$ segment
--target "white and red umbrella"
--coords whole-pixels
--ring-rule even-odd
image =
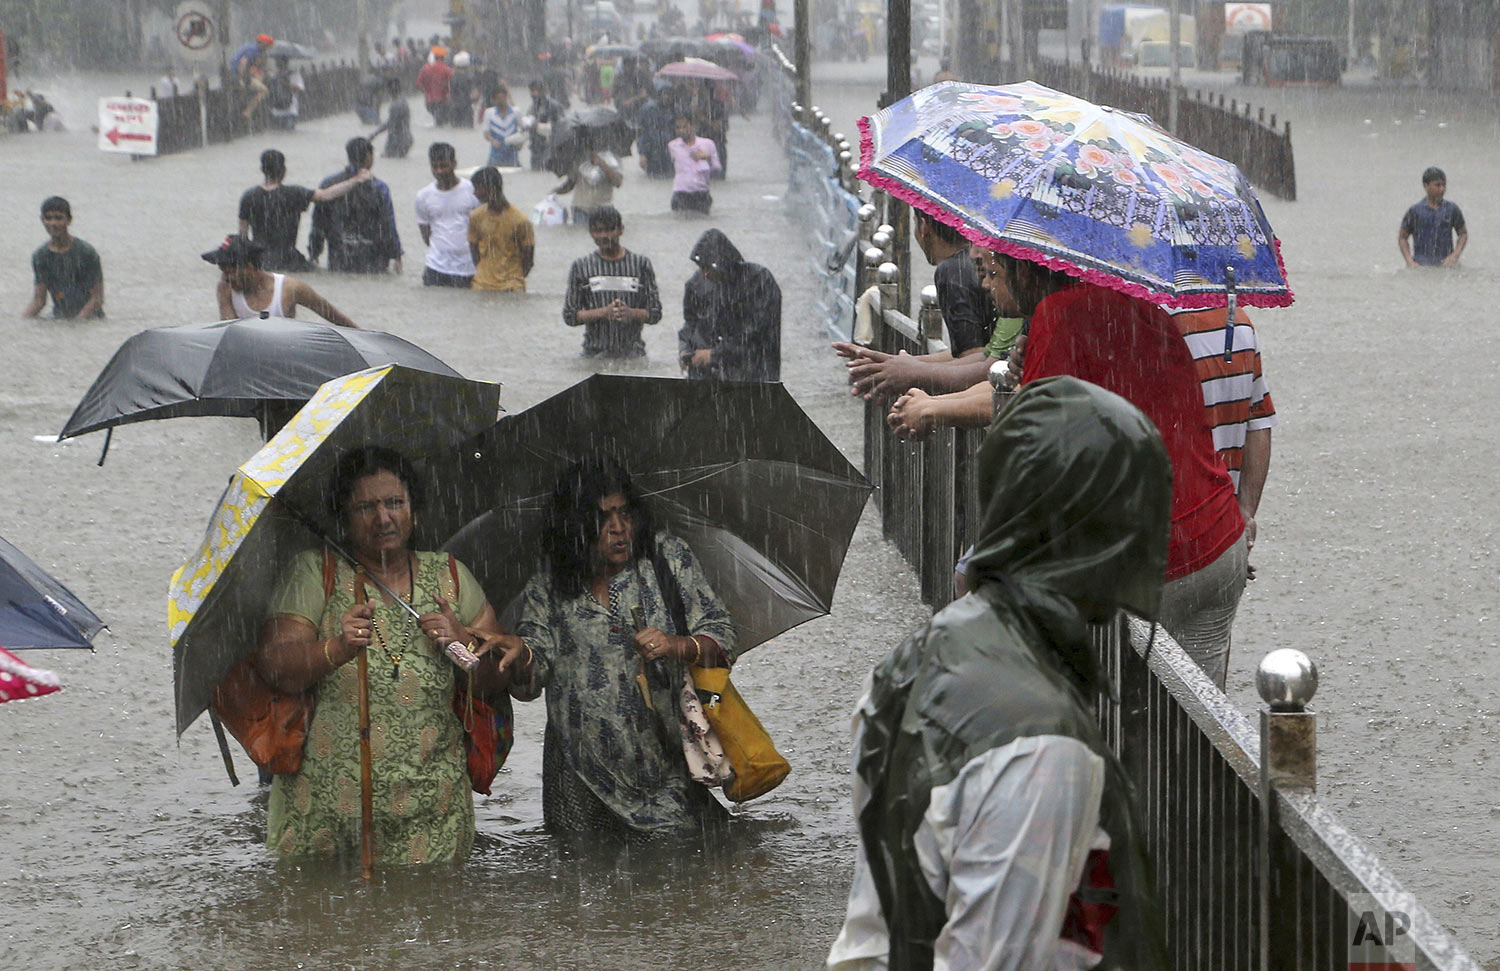
[[[0,647],[0,703],[38,697],[59,691],[62,683],[55,673],[30,666],[8,651]]]

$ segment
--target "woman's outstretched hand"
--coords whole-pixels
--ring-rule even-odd
[[[421,615],[418,622],[423,633],[439,648],[445,647],[449,642],[465,640],[465,632],[463,624],[459,621],[450,604],[442,597],[438,596],[439,611]]]

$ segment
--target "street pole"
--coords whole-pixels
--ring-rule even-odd
[[[911,93],[911,65],[910,0],[888,0],[887,19],[887,89],[881,100],[881,106],[886,107]],[[910,313],[911,301],[910,249],[911,224],[909,206],[893,204],[889,220],[894,230],[895,261],[900,271],[896,309],[905,314]]]
[[[801,107],[802,116],[799,120],[805,126],[810,122],[813,107],[812,103],[810,69],[810,36],[812,27],[809,14],[810,0],[794,0],[795,35],[794,40],[794,62],[797,102]]]
[[[357,62],[361,70],[367,69],[369,65],[369,43],[367,23],[367,0],[356,0],[355,11],[357,38]]]
[[[1168,130],[1175,134],[1178,132],[1179,96],[1181,84],[1180,44],[1181,34],[1180,9],[1180,0],[1171,0],[1169,17],[1170,75],[1169,110]]]
[[[218,25],[218,37],[221,55],[221,80],[228,77],[228,54],[231,41],[230,22],[230,7],[229,0],[218,0],[216,8],[216,17]]]

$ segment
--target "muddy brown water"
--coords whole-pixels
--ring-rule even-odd
[[[0,322],[5,330],[0,405],[0,532],[61,577],[111,624],[96,651],[28,655],[65,677],[63,694],[0,710],[0,831],[8,850],[0,871],[0,941],[16,966],[217,967],[696,967],[732,958],[776,969],[817,967],[840,922],[853,840],[847,798],[847,712],[872,661],[925,616],[909,573],[867,513],[849,556],[832,613],[757,649],[735,675],[796,767],[785,786],[741,813],[728,844],[612,849],[559,845],[540,832],[540,706],[519,708],[517,748],[492,797],[478,801],[479,843],[465,866],[384,871],[367,887],[349,867],[276,865],[263,850],[264,800],[252,785],[228,786],[206,723],[175,739],[163,601],[168,577],[194,547],[229,472],[258,446],[252,422],[190,418],[122,428],[102,469],[98,435],[61,445],[33,440],[56,431],[119,342],[141,328],[213,318],[215,271],[197,257],[233,229],[237,193],[256,181],[256,154],[272,144],[288,153],[291,181],[312,184],[342,164],[341,142],[359,130],[350,115],[303,125],[301,130],[139,163],[96,151],[88,131],[0,139],[8,186],[0,196]],[[1301,647],[1320,663],[1320,791],[1482,961],[1495,958],[1499,796],[1489,755],[1500,698],[1496,672],[1495,459],[1486,422],[1497,367],[1495,197],[1483,191],[1494,171],[1495,118],[1469,108],[1354,92],[1287,95],[1278,112],[1296,121],[1301,202],[1267,201],[1299,299],[1293,308],[1256,315],[1281,424],[1254,557],[1259,572],[1237,622],[1230,694],[1250,708],[1254,659],[1276,646]],[[542,229],[528,295],[512,297],[423,290],[411,197],[428,179],[420,105],[416,148],[406,161],[379,160],[376,172],[391,184],[407,258],[404,276],[373,280],[314,275],[314,286],[357,321],[414,339],[470,376],[505,382],[504,405],[520,410],[591,373],[559,311],[568,262],[592,247],[581,228]],[[782,214],[785,168],[764,116],[733,123],[729,181],[716,186],[713,219],[684,221],[666,212],[669,187],[631,173],[616,199],[626,218],[625,243],[655,260],[667,316],[647,333],[649,360],[635,371],[672,376],[688,248],[712,224],[776,273],[785,291],[784,380],[802,405],[853,461],[860,455],[859,414],[811,310],[810,262],[799,225]],[[92,323],[20,319],[30,288],[28,253],[44,240],[36,205],[52,192],[72,199],[76,234],[99,247],[106,267],[108,319]],[[1400,270],[1394,230],[1426,164],[1442,164],[1474,235],[1461,273]],[[872,105],[884,75],[874,63],[821,68],[817,99],[847,133]],[[86,124],[92,99],[140,80],[93,75],[54,81],[45,89],[75,127]],[[512,200],[528,209],[556,180],[525,172],[506,183]],[[462,165],[482,162],[478,133],[453,133]]]

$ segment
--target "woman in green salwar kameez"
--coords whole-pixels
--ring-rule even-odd
[[[411,538],[422,497],[411,465],[397,453],[370,447],[344,457],[330,489],[347,544],[365,575],[366,602],[357,603],[356,569],[329,551],[309,550],[297,555],[274,593],[255,663],[264,678],[283,693],[313,689],[317,700],[299,773],[276,776],[270,796],[267,845],[283,857],[334,856],[359,852],[361,801],[356,657],[368,650],[375,851],[382,863],[421,863],[463,859],[472,847],[475,825],[461,724],[451,705],[460,678],[469,678],[443,652],[449,641],[469,641],[463,626],[493,632],[500,628],[478,582],[465,567],[444,553],[412,551]],[[502,665],[525,649],[518,638],[503,636],[473,669],[472,692],[481,697],[506,690]],[[369,578],[404,598],[422,617],[414,618]]]

